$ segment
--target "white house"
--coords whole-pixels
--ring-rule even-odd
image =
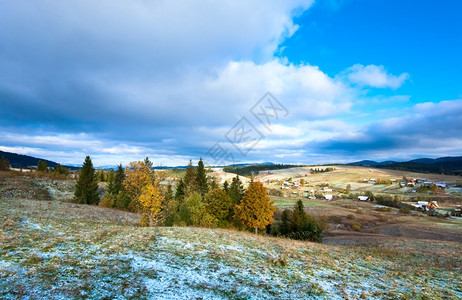
[[[368,196],[358,196],[358,200],[363,201],[367,201],[369,199]]]

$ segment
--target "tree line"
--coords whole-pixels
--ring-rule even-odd
[[[222,169],[226,172],[232,173],[243,176],[253,176],[257,174],[261,171],[265,171],[274,170],[284,169],[296,167],[300,167],[300,165],[278,164],[261,164],[263,165],[259,165],[237,166],[228,166]]]
[[[229,228],[246,229],[251,229],[257,232],[272,223],[275,210],[274,202],[270,199],[265,188],[261,182],[251,181],[246,190],[238,176],[234,177],[229,184],[228,180],[221,186],[212,178],[207,176],[203,161],[200,159],[196,168],[191,160],[183,177],[174,185],[160,185],[160,177],[156,175],[148,158],[143,161],[132,162],[125,168],[119,165],[117,170],[108,174],[108,187],[100,202],[98,192],[98,176],[88,155],[79,173],[75,193],[75,201],[84,204],[97,204],[101,206],[125,210],[141,214],[141,226],[195,226]]]

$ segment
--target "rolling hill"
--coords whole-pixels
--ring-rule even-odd
[[[1,151],[0,152],[0,157],[4,156],[5,158],[9,160],[10,164],[11,167],[16,168],[29,168],[33,166],[37,166],[39,160],[45,161],[46,162],[48,167],[55,167],[58,163],[49,160],[43,159],[38,158],[26,155],[18,154],[9,152]]]

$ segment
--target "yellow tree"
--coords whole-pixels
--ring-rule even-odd
[[[164,198],[158,186],[158,180],[154,184],[150,183],[146,184],[137,200],[138,200],[139,206],[141,210],[143,215],[149,218],[149,226],[153,226],[157,215],[160,211],[162,207],[163,201],[164,203]]]
[[[136,201],[140,196],[142,194],[145,187],[150,184],[153,185],[153,177],[150,168],[149,164],[144,161],[135,161],[137,162],[132,162],[126,167],[125,172],[125,179],[123,184],[127,195],[131,200],[129,207],[130,211],[136,211],[140,209],[140,207],[137,207],[138,202]]]
[[[274,205],[274,201],[271,200],[267,194],[266,189],[261,182],[255,181],[250,183],[239,205],[236,205],[235,210],[235,217],[239,220],[246,226],[250,228],[255,228],[255,233],[257,233],[258,228],[262,229],[273,222],[273,216],[276,209]]]

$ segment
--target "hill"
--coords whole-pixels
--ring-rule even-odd
[[[25,296],[32,298],[110,298],[217,299],[228,298],[237,299],[360,298],[458,298],[462,296],[459,284],[462,278],[459,271],[461,243],[447,242],[394,240],[353,247],[317,244],[269,237],[230,230],[183,227],[140,228],[135,226],[138,216],[134,214],[91,206],[55,201],[43,201],[4,199],[0,203],[0,214],[8,217],[0,219],[0,298],[15,298]]]
[[[430,173],[453,175],[462,175],[462,156],[457,157],[443,157],[435,159],[428,158],[424,158],[416,159],[404,162],[387,161],[383,162],[378,162],[370,160],[365,160],[351,163],[348,165],[370,166],[387,169],[407,171],[415,172]]]
[[[11,167],[16,168],[28,168],[34,166],[34,167],[38,165],[39,160],[45,161],[46,162],[48,167],[55,167],[58,163],[49,160],[43,159],[38,158],[26,155],[18,154],[9,152],[1,151],[0,149],[0,157],[3,156],[9,160],[10,164]]]

